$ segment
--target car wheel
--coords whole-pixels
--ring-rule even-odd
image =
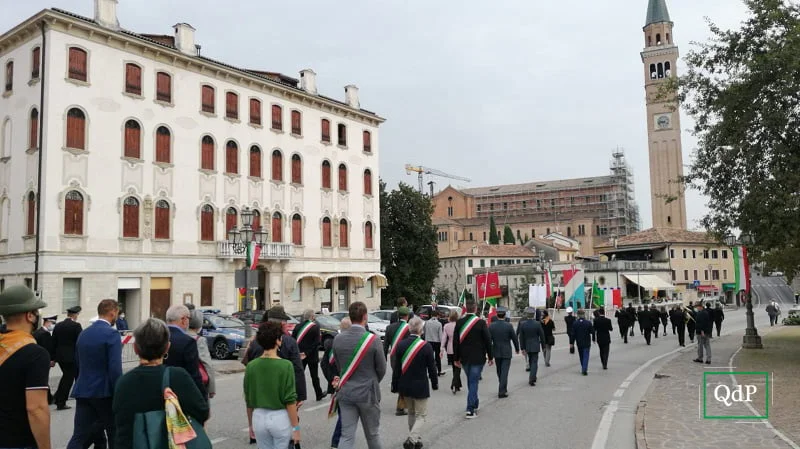
[[[212,355],[219,360],[223,360],[227,359],[230,355],[229,347],[227,341],[223,340],[224,339],[219,339],[214,342],[213,346]]]

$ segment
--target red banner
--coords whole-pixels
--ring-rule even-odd
[[[476,299],[481,300],[485,300],[501,298],[502,294],[499,279],[499,273],[494,272],[483,274],[478,274],[475,279],[477,286],[477,290],[478,294]]]

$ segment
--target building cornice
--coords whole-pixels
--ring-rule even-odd
[[[186,70],[278,97],[342,117],[358,121],[376,127],[386,121],[384,118],[366,111],[353,108],[321,95],[312,94],[253,74],[248,71],[200,57],[187,55],[176,49],[161,45],[133,33],[107,29],[97,24],[51,9],[45,9],[0,36],[0,57],[28,41],[41,35],[40,24],[44,20],[51,29],[59,31],[103,45]]]
[[[664,45],[656,47],[644,49],[640,54],[643,62],[649,58],[664,56],[668,56],[675,55],[678,59],[680,56],[678,47],[675,45],[669,45],[663,46]]]

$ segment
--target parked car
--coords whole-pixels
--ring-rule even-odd
[[[324,343],[329,339],[333,339],[339,332],[340,324],[340,320],[333,317],[334,316],[319,314],[315,314],[315,321],[320,328],[321,334],[321,340],[322,344],[320,349],[324,348]]]
[[[212,357],[222,360],[226,359],[238,353],[245,342],[245,323],[231,316],[214,313],[205,313],[202,328],[199,334],[206,338]]]
[[[368,315],[368,320],[367,324],[368,330],[377,336],[382,340],[384,339],[386,328],[390,323],[388,319],[383,319],[371,312]],[[334,312],[326,315],[335,318],[340,321],[344,318],[348,316],[348,312]]]
[[[390,321],[392,316],[395,312],[395,310],[375,310],[368,312],[371,314],[381,319],[386,321]]]
[[[416,314],[421,318],[425,320],[431,318],[431,313],[433,309],[433,305],[423,305],[418,308]],[[454,310],[458,311],[460,316],[461,312],[461,308],[455,306],[437,305],[437,310],[439,314],[444,312],[447,317]]]
[[[236,311],[232,316],[242,321],[246,324],[257,330],[262,321],[264,314],[267,312],[263,310],[254,310],[250,311]],[[295,326],[299,324],[299,320],[295,317],[291,317],[287,322],[287,332],[290,333],[294,330]]]

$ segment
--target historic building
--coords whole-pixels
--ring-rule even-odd
[[[90,311],[102,298],[119,298],[134,326],[142,317],[161,316],[170,304],[188,302],[231,312],[240,307],[233,271],[244,267],[245,247],[227,242],[228,230],[242,227],[243,210],[253,211],[253,228],[268,232],[257,263],[260,280],[255,295],[259,309],[281,302],[289,312],[298,313],[304,308],[340,310],[356,299],[377,308],[385,278],[380,274],[378,182],[380,116],[361,108],[357,87],[346,85],[344,101],[319,94],[314,71],[301,70],[299,80],[279,73],[234,67],[201,55],[192,26],[180,22],[169,35],[139,34],[119,27],[115,0],[96,0],[93,19],[56,9],[43,10],[0,36],[0,63],[3,92],[0,98],[0,286],[24,282],[36,286],[49,304],[47,312],[58,313],[77,303]]]

